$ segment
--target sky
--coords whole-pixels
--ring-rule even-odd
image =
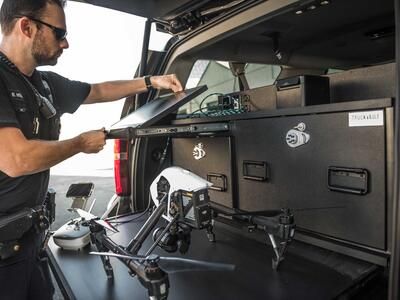
[[[90,83],[94,83],[112,80],[132,79],[140,61],[144,25],[146,19],[128,14],[87,4],[68,1],[65,10],[67,22],[69,49],[66,49],[60,58],[57,65],[53,67],[41,67],[40,69],[53,71],[72,80],[78,80]],[[108,127],[119,120],[124,100],[116,102],[81,106],[74,114],[63,114],[60,140],[71,138],[85,131]],[[103,151],[97,154],[79,154],[51,168],[51,175],[109,176],[113,176],[113,141],[109,139]],[[170,36],[156,32],[153,27],[150,49],[161,50]],[[0,4],[4,1],[0,0]]]

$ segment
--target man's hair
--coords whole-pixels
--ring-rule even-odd
[[[0,12],[0,23],[1,29],[3,34],[6,35],[10,34],[17,20],[16,17],[19,16],[29,16],[35,18],[40,18],[45,8],[47,3],[54,4],[64,8],[66,0],[4,0]]]

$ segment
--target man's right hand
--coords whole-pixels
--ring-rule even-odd
[[[80,148],[80,152],[87,153],[97,153],[103,149],[106,142],[105,141],[106,134],[103,127],[103,129],[90,131],[86,132],[83,133],[78,136],[79,140]]]

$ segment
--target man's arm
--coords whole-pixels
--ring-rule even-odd
[[[105,142],[105,134],[103,130],[90,131],[81,134],[71,139],[60,141],[27,140],[20,129],[12,127],[4,127],[0,129],[0,154],[0,170],[11,177],[16,177],[35,173],[43,171],[80,152],[87,153],[96,153],[103,149]]]
[[[136,78],[131,80],[111,81],[96,84],[92,84],[90,92],[83,104],[88,104],[106,102],[112,101],[120,99],[136,94],[144,92],[147,90],[144,78]],[[169,75],[157,76],[151,76],[150,79],[153,88],[158,89],[170,89],[174,92],[182,91],[182,87],[180,82],[174,73]]]

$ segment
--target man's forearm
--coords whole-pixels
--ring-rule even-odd
[[[103,149],[105,142],[105,135],[104,130],[96,130],[85,132],[71,139],[59,141],[27,140],[18,128],[9,127],[5,128],[0,128],[0,140],[4,141],[0,146],[0,170],[11,177],[16,177],[35,173],[46,170],[60,162],[80,152],[89,153],[96,153]]]
[[[19,149],[13,154],[14,161],[6,172],[9,176],[14,177],[31,174],[43,171],[80,152],[79,137],[74,138],[62,141],[53,141],[31,140],[27,141],[23,149]]]
[[[146,86],[144,82],[143,78],[135,78],[137,79],[128,80],[110,81],[91,85],[91,90],[89,95],[83,104],[87,104],[112,101],[120,99],[136,94],[144,92],[147,90]]]
[[[84,104],[88,104],[113,101],[120,99],[136,94],[144,92],[147,90],[146,84],[143,77],[130,80],[114,81],[105,82],[91,85],[91,90],[88,96],[84,102]],[[151,76],[150,81],[152,87],[158,89],[168,89],[174,92],[178,92],[182,90],[182,86],[180,82],[177,78],[175,74],[168,74],[170,75]]]

